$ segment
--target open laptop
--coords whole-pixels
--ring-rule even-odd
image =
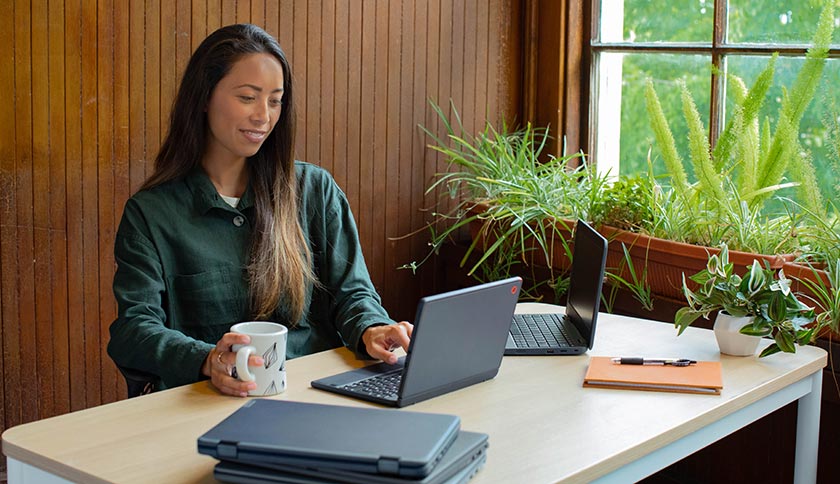
[[[329,468],[315,468],[308,466],[285,466],[260,463],[255,464],[238,462],[222,461],[214,467],[214,477],[221,481],[241,484],[260,483],[284,483],[307,484],[327,483],[360,484],[460,484],[468,481],[485,462],[488,443],[488,434],[460,431],[456,439],[440,461],[429,474],[421,478],[408,478],[396,475],[362,473]]]
[[[605,270],[607,250],[607,240],[582,220],[578,220],[575,231],[572,265],[565,313],[541,314],[516,314],[512,323],[505,350],[505,355],[571,355],[582,354],[593,346]]]
[[[381,363],[312,381],[312,387],[390,406],[402,407],[493,378],[497,374],[503,355],[506,341],[522,281],[519,276],[441,294],[422,298],[418,305],[411,342],[406,355],[395,365]]]

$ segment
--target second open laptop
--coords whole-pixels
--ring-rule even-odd
[[[522,282],[521,278],[515,277],[441,294],[422,298],[418,305],[411,342],[406,355],[395,365],[381,363],[312,381],[312,387],[390,406],[402,407],[493,378],[497,373],[501,363],[507,337]]]
[[[571,272],[565,313],[537,314],[516,314],[512,323],[505,350],[505,355],[571,355],[582,354],[593,347],[597,318],[599,310],[607,255],[607,240],[582,220],[577,220],[575,232]]]

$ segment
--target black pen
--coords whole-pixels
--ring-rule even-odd
[[[611,359],[614,364],[629,365],[659,365],[682,366],[688,366],[692,364],[696,364],[697,362],[693,360],[681,358],[652,358],[630,357],[616,357]]]

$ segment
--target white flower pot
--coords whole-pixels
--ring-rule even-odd
[[[713,327],[715,336],[721,353],[734,356],[751,356],[755,354],[757,348],[761,338],[757,336],[743,335],[739,330],[746,325],[751,323],[754,318],[752,316],[734,317],[721,310],[718,314]]]

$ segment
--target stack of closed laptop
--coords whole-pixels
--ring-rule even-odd
[[[386,484],[409,483],[419,484],[466,483],[485,463],[488,438],[486,434],[462,431],[458,416],[371,408],[348,407],[276,400],[256,399],[248,402],[198,439],[198,452],[220,459],[213,472],[219,481],[234,483],[308,483]]]

